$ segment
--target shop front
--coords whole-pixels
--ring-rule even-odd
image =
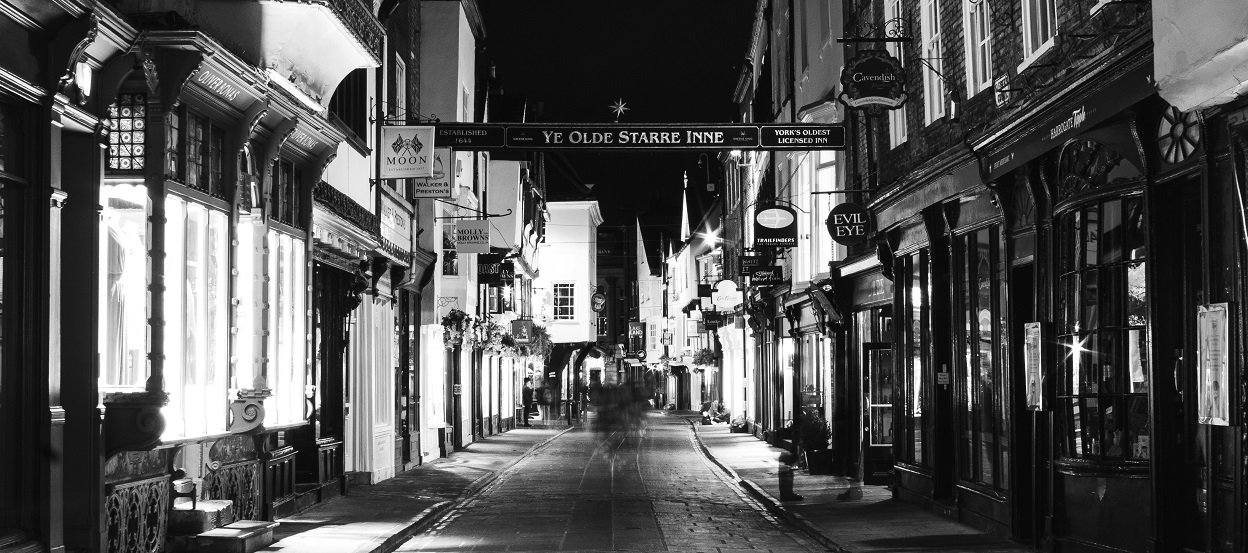
[[[839,266],[841,297],[846,297],[845,308],[847,313],[845,354],[832,378],[832,439],[836,460],[835,470],[841,474],[859,479],[865,484],[880,485],[893,483],[894,404],[893,321],[893,283],[885,274],[879,260],[874,253],[863,257],[849,258]]]

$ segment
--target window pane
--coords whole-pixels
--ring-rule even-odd
[[[100,241],[101,289],[99,293],[103,320],[99,326],[101,366],[100,373],[101,387],[142,387],[147,375],[147,239],[146,230],[148,206],[147,188],[136,185],[106,185],[101,187],[102,225]]]
[[[163,372],[165,379],[165,389],[171,391],[168,404],[162,409],[167,423],[164,436],[183,436],[185,432],[183,413],[184,406],[183,375],[185,366],[184,304],[184,269],[185,251],[184,242],[185,218],[185,205],[178,197],[168,196],[165,200],[166,221],[165,234],[166,256],[164,278],[165,288],[164,297],[164,359]]]
[[[1127,326],[1142,326],[1146,324],[1147,316],[1145,262],[1140,262],[1127,265],[1126,274],[1126,306]]]
[[[1146,333],[1141,328],[1127,331],[1127,341],[1126,356],[1128,369],[1129,387],[1128,391],[1132,393],[1147,393],[1149,389],[1149,363],[1148,356],[1149,346]]]
[[[1079,326],[1079,330],[1093,330],[1099,327],[1097,314],[1098,302],[1098,270],[1084,270],[1081,274],[1081,289],[1080,298],[1081,312]]]
[[[205,377],[206,395],[209,399],[206,409],[208,420],[207,430],[211,433],[226,430],[226,414],[228,403],[227,384],[229,348],[228,343],[229,321],[228,316],[229,288],[229,236],[228,217],[224,212],[212,211],[209,219],[208,242],[208,258],[206,294],[208,326],[207,363]]]
[[[1142,396],[1128,396],[1126,400],[1127,412],[1126,431],[1126,449],[1124,453],[1129,459],[1140,460],[1148,460],[1151,456],[1148,399]]]
[[[200,435],[206,432],[205,401],[206,391],[203,387],[206,375],[204,363],[207,359],[207,351],[206,260],[205,242],[207,229],[207,212],[202,206],[194,204],[186,205],[184,297],[182,316],[184,320],[184,366],[183,370],[184,416],[186,422],[185,435]]]
[[[1084,256],[1080,267],[1093,266],[1099,264],[1100,213],[1098,207],[1094,206],[1086,209],[1083,214],[1083,237],[1084,241],[1083,248]]]
[[[1122,217],[1122,200],[1116,199],[1103,203],[1100,245],[1101,249],[1101,263],[1105,264],[1117,262],[1123,260],[1124,227]]]
[[[1133,196],[1125,199],[1125,215],[1126,221],[1124,250],[1128,255],[1130,259],[1144,259],[1146,255],[1146,232],[1142,196]]]
[[[1101,323],[1103,327],[1122,327],[1125,322],[1123,311],[1127,294],[1126,287],[1126,267],[1119,265],[1104,268],[1101,273],[1104,277],[1101,303],[1103,306]]]

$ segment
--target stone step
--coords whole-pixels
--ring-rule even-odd
[[[15,529],[0,529],[0,553],[39,553],[43,551],[41,544],[34,540],[28,539],[26,535],[23,531]]]
[[[241,520],[194,536],[169,536],[167,550],[171,553],[253,553],[268,546],[274,542],[273,530],[278,526],[279,522],[247,520]]]
[[[180,500],[168,511],[168,527],[167,531],[169,535],[197,535],[235,522],[235,517],[232,500],[201,500],[194,502],[187,500]]]

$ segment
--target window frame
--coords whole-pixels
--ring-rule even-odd
[[[894,109],[889,110],[888,126],[889,130],[889,143],[890,149],[894,149],[907,142],[908,138],[908,132],[906,114],[906,103]],[[885,0],[884,13],[885,22],[895,19],[902,19],[904,14],[901,8],[901,0]],[[885,49],[893,58],[902,59],[904,55],[904,42],[886,42]]]
[[[920,23],[921,56],[926,63],[920,70],[923,75],[924,107],[924,117],[925,125],[930,125],[945,116],[945,85],[944,78],[942,34],[940,16],[940,4],[938,0],[920,0]]]
[[[574,322],[577,316],[576,309],[576,286],[574,281],[558,281],[552,283],[552,321],[557,322]],[[565,306],[560,304],[561,298],[568,302]],[[566,291],[566,295],[561,293],[561,291]],[[567,309],[565,314],[562,310]]]
[[[964,40],[967,98],[970,98],[993,87],[992,46],[992,28],[991,9],[988,0],[963,0],[964,14]],[[984,75],[978,75],[982,68]]]
[[[1046,52],[1053,47],[1058,30],[1056,18],[1056,0],[1022,0],[1022,10],[1023,60],[1018,69],[1019,73]]]

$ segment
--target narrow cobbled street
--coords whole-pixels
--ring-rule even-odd
[[[823,549],[766,512],[761,505],[737,488],[709,463],[696,446],[686,420],[654,414],[641,429],[617,430],[605,435],[578,427],[517,463],[490,486],[398,549],[401,551],[817,551]]]

